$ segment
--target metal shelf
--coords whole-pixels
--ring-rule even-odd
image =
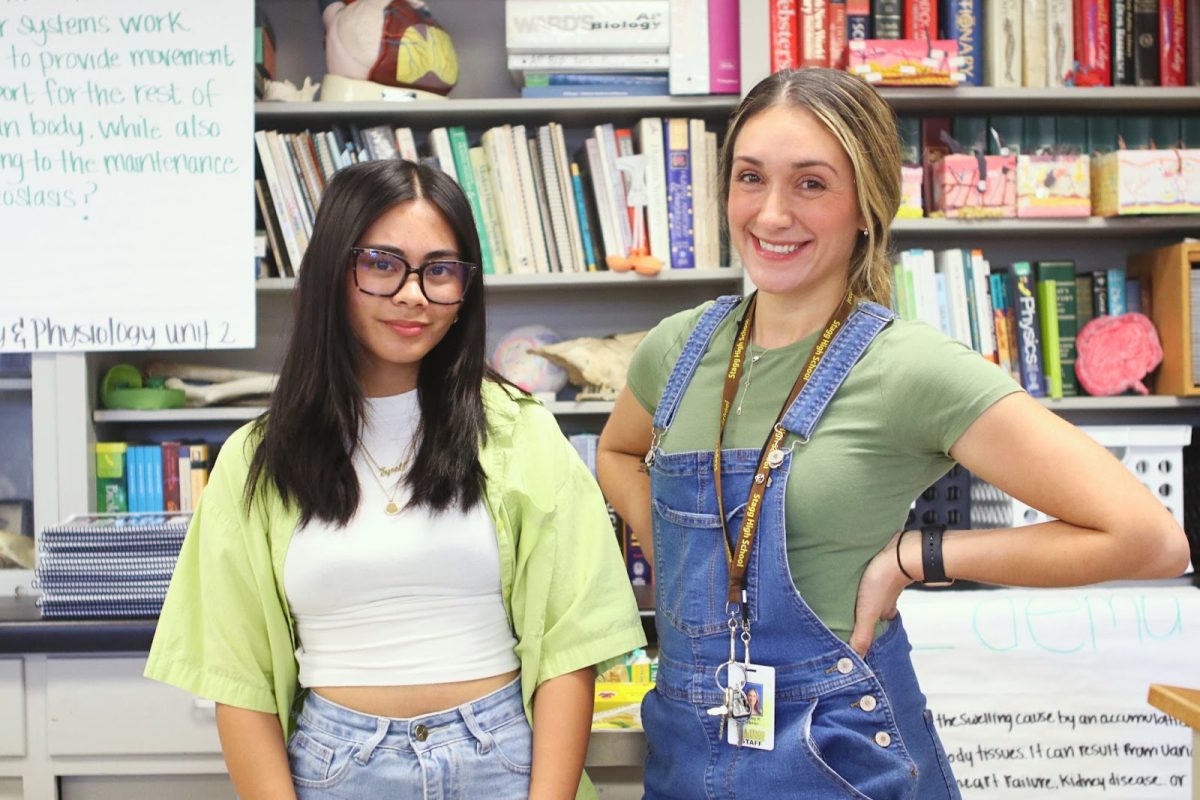
[[[254,419],[266,411],[266,407],[251,406],[239,407],[186,408],[155,410],[97,410],[93,412],[93,421],[99,423],[219,422],[244,422]]]
[[[1103,411],[1107,412],[1159,410],[1168,409],[1200,409],[1200,397],[1183,397],[1159,395],[1132,395],[1109,397],[1069,397],[1058,399],[1038,398],[1041,403],[1052,411]]]
[[[655,276],[644,276],[631,272],[622,273],[607,271],[595,272],[516,275],[512,274],[485,276],[484,281],[489,291],[503,291],[517,289],[553,290],[568,287],[574,288],[593,287],[624,287],[651,290],[654,286],[665,283],[676,285],[688,284],[695,285],[727,285],[740,287],[743,275],[741,268],[723,268],[706,270],[667,270]],[[265,278],[257,280],[256,285],[259,292],[288,292],[294,289],[296,278]]]
[[[599,121],[634,120],[646,116],[682,116],[724,119],[736,107],[738,99],[734,94],[713,96],[643,96],[600,98],[550,98],[546,99],[486,98],[352,103],[348,102],[256,102],[254,108],[257,127],[282,126],[303,126],[329,122],[385,122],[416,127],[432,127],[448,123],[489,127],[501,123],[518,123],[554,121],[569,125],[593,125]]]
[[[553,401],[546,404],[547,409],[557,416],[607,416],[613,411],[614,403],[610,401]]]
[[[891,226],[892,233],[904,236],[926,235],[951,236],[979,234],[993,235],[1010,234],[1024,237],[1031,236],[1077,235],[1091,237],[1120,236],[1136,236],[1142,234],[1189,233],[1200,234],[1200,214],[1103,218],[1093,217],[1070,219],[999,219],[983,220],[932,218],[895,220]]]
[[[28,392],[32,390],[32,378],[0,378],[0,392]]]
[[[1091,111],[1107,113],[1122,112],[1171,112],[1200,110],[1200,92],[1193,87],[1179,88],[1144,87],[1100,87],[1048,89],[979,87],[939,88],[885,88],[880,88],[880,93],[896,111],[902,113],[913,112],[962,113],[978,111],[993,113],[1016,112],[1020,113],[1041,112],[1061,113]]]

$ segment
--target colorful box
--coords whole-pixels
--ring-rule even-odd
[[[1016,184],[1017,158],[1016,154],[1002,155],[983,155],[952,154],[943,157],[928,166],[932,202],[930,210],[951,218],[1011,218],[1016,216]]]
[[[912,219],[924,217],[923,186],[924,169],[920,166],[901,166],[902,187],[901,204],[896,216],[897,219]]]
[[[1017,218],[1041,218],[1088,217],[1091,213],[1090,160],[1086,155],[1045,154],[1041,155],[1019,155],[1017,166]]]
[[[623,706],[640,704],[644,696],[653,688],[654,684],[650,683],[625,683],[603,682],[598,681],[595,686],[595,703],[594,710],[598,712]]]
[[[1120,150],[1094,157],[1092,167],[1092,196],[1093,214],[1106,217],[1123,215],[1200,213],[1200,149],[1162,149],[1158,150]]]
[[[899,40],[870,39],[848,41],[848,58],[847,69],[872,85],[881,86],[956,86],[966,78],[958,67],[958,42],[954,40],[903,39]]]

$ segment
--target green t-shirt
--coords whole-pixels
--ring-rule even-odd
[[[788,561],[795,586],[824,624],[845,641],[852,632],[857,586],[868,562],[904,524],[912,501],[954,465],[947,451],[977,417],[997,400],[1022,388],[1006,373],[971,350],[924,323],[896,320],[885,328],[864,353],[830,403],[807,445],[796,445],[787,486],[786,515]],[[724,448],[761,448],[818,334],[769,351],[751,345],[751,356],[763,355],[755,364],[747,363],[734,405],[742,414],[731,413],[724,436]],[[665,453],[712,449],[715,444],[721,392],[737,323],[744,310],[745,301],[723,320],[685,393],[671,427],[659,443]],[[628,372],[628,387],[644,408],[653,415],[667,379],[694,326],[711,302],[667,318],[649,333],[635,353]]]

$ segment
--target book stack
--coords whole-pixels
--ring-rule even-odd
[[[38,538],[38,553],[34,585],[42,593],[37,603],[43,617],[54,618],[155,617],[161,610],[176,561],[192,514],[175,514],[113,514],[77,515],[58,525],[46,528]]]
[[[598,3],[581,0],[505,0],[507,67],[526,98],[564,97],[585,98],[642,95],[666,95],[668,88],[671,1],[665,0],[604,0]]]
[[[846,62],[848,41],[873,40],[879,48],[885,42],[906,40],[912,46],[924,45],[933,54],[940,39],[955,42],[965,84],[974,86],[1054,88],[1068,86],[1153,86],[1176,87],[1200,84],[1200,10],[1185,0],[770,0],[768,41],[771,70],[811,66],[842,67]]]
[[[726,263],[720,231],[717,186],[717,135],[703,119],[647,117],[628,127],[606,123],[594,125],[576,151],[569,150],[563,126],[555,122],[537,126],[499,125],[483,131],[475,145],[463,125],[431,128],[419,149],[412,128],[382,125],[360,128],[354,124],[298,133],[257,131],[255,141],[265,180],[254,181],[272,261],[281,277],[294,275],[303,257],[325,184],[339,168],[362,161],[398,157],[439,168],[460,184],[474,213],[484,274],[533,274],[617,269],[632,256],[649,254],[664,268],[714,269]]]

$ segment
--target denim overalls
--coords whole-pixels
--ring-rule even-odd
[[[642,710],[649,750],[645,771],[646,799],[869,798],[873,800],[959,798],[959,793],[908,656],[911,647],[898,617],[861,658],[820,621],[794,587],[787,562],[784,497],[793,457],[788,447],[804,446],[841,383],[875,336],[892,320],[890,310],[864,301],[853,312],[780,424],[789,431],[783,464],[773,472],[746,573],[752,662],[775,667],[775,749],[770,751],[734,747],[718,737],[719,719],[705,712],[723,703],[713,672],[730,655],[726,607],[728,568],[712,478],[712,451],[664,453],[655,444],[651,468],[659,666],[656,689],[646,696]],[[670,426],[680,401],[719,323],[738,305],[740,297],[723,297],[707,310],[688,339],[660,398],[653,423],[659,435]],[[728,530],[736,537],[760,451],[728,448],[722,454],[722,480]],[[838,478],[799,475],[797,479]]]

